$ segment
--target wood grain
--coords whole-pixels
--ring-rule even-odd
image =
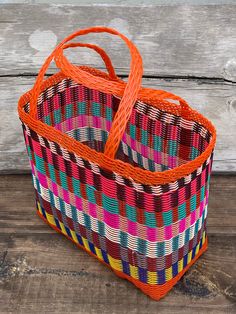
[[[217,129],[218,133],[217,146],[215,154],[215,160],[213,164],[213,170],[220,172],[236,172],[236,85],[235,83],[198,79],[199,80],[169,79],[155,79],[147,78],[143,80],[143,85],[157,89],[164,89],[175,93],[185,98],[191,105],[213,121]],[[14,172],[12,173],[29,171],[29,166],[25,150],[21,128],[16,109],[18,99],[20,95],[32,87],[35,77],[7,77],[5,78],[0,78],[0,138],[0,172],[5,173]]]
[[[78,249],[69,241],[49,228],[34,212],[33,190],[30,175],[9,175],[0,177],[0,268],[0,313],[7,313],[124,313],[177,313],[236,313],[236,268],[235,264],[236,252],[236,196],[234,192],[236,185],[236,177],[228,176],[212,176],[208,221],[209,249],[186,274],[168,295],[157,303],[144,295],[129,283],[116,277],[112,272],[82,251]]]
[[[219,172],[236,172],[236,60],[235,56],[236,46],[236,5],[153,5],[112,5],[106,4],[102,5],[28,4],[0,4],[0,11],[0,153],[0,173],[21,173],[30,170],[26,156],[20,126],[15,108],[20,95],[31,87],[38,71],[44,60],[60,40],[76,29],[96,25],[103,25],[116,28],[133,40],[140,50],[144,61],[145,77],[143,84],[147,86],[158,87],[169,90],[186,98],[192,106],[198,109],[216,124],[218,135],[218,139],[213,170]],[[127,50],[122,42],[109,36],[97,36],[89,35],[87,40],[102,45],[111,56],[118,74],[127,76],[129,69],[129,58]],[[87,64],[98,67],[103,68],[101,60],[94,54],[86,50],[74,49],[67,53],[71,61],[77,64]],[[55,67],[51,66],[50,73],[55,72]]]
[[[0,18],[0,48],[0,75],[10,75],[37,72],[42,62],[55,45],[67,35],[76,29],[83,28],[94,25],[102,25],[116,28],[131,38],[138,47],[143,57],[144,62],[145,74],[155,76],[189,76],[223,78],[234,81],[236,80],[235,54],[236,46],[236,5],[206,5],[194,6],[188,5],[164,6],[138,6],[100,5],[94,6],[34,4],[2,4]],[[89,36],[87,40],[92,40],[102,45],[110,54],[115,65],[118,70],[127,74],[129,57],[122,42],[109,36],[97,36]],[[72,62],[83,64],[98,64],[97,57],[86,50],[79,52],[73,50],[70,54]]]

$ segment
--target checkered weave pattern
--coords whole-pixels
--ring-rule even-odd
[[[167,293],[196,259],[204,252],[207,246],[206,225],[209,184],[212,163],[213,149],[201,164],[185,175],[163,183],[154,184],[139,180],[109,168],[81,155],[59,143],[56,138],[52,141],[46,133],[38,132],[32,123],[25,121],[23,115],[30,115],[30,92],[20,99],[19,110],[23,126],[25,141],[32,171],[33,181],[36,194],[36,205],[39,215],[55,229],[67,236],[71,240],[114,270],[116,274],[131,281],[145,293],[157,300]],[[143,173],[162,173],[183,167],[200,156],[209,147],[214,135],[203,123],[177,114],[138,100],[134,105],[116,154],[116,161],[122,165],[126,164]],[[90,88],[60,75],[54,79],[50,78],[50,83],[41,93],[37,100],[36,120],[67,136],[71,141],[75,140],[90,149],[103,154],[113,121],[120,105],[121,97]]]

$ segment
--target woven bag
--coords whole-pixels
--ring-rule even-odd
[[[215,129],[211,122],[190,107],[183,99],[166,91],[149,89],[141,86],[143,69],[141,56],[133,43],[123,35],[113,29],[102,27],[93,27],[75,32],[63,40],[46,60],[39,73],[33,88],[20,98],[18,106],[19,115],[22,122],[25,141],[32,171],[33,181],[36,194],[36,204],[38,215],[53,228],[64,235],[114,271],[118,276],[127,279],[152,298],[158,300],[172,288],[188,269],[207,248],[206,223],[209,186],[213,152],[216,139]],[[106,32],[120,37],[128,46],[131,56],[130,73],[126,83],[117,77],[109,57],[100,47],[91,44],[70,42],[74,38],[85,34]],[[64,49],[77,46],[93,49],[101,56],[108,70],[107,74],[93,68],[72,65],[64,55]],[[53,59],[60,72],[44,80],[45,72]]]

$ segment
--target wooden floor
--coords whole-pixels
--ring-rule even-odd
[[[153,301],[144,295],[130,283],[117,277],[108,269],[99,263],[62,236],[53,231],[42,221],[37,216],[34,209],[34,198],[30,175],[11,175],[7,176],[0,176],[0,313],[119,313],[123,314],[154,313],[236,313],[236,177],[228,176],[213,176],[211,182],[208,226],[209,240],[209,250],[204,254],[165,298],[158,302]]]

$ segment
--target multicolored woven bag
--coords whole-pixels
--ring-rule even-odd
[[[36,205],[39,216],[56,230],[64,235],[109,267],[119,276],[128,280],[141,289],[144,293],[157,300],[164,296],[207,248],[206,223],[209,186],[213,151],[216,139],[216,131],[211,122],[190,107],[183,99],[166,91],[149,89],[141,86],[143,69],[141,56],[132,42],[114,29],[103,27],[95,27],[75,32],[61,42],[46,60],[38,75],[34,87],[20,98],[18,108],[20,118],[22,122],[26,145],[31,167],[36,196]],[[131,54],[130,74],[126,83],[117,77],[109,57],[102,49],[95,45],[83,43],[69,43],[73,38],[93,32],[97,33],[106,32],[121,37],[127,45]],[[93,49],[101,55],[108,70],[108,74],[92,68],[72,65],[64,55],[64,49],[77,46]],[[46,70],[53,59],[61,71],[43,81]]]

